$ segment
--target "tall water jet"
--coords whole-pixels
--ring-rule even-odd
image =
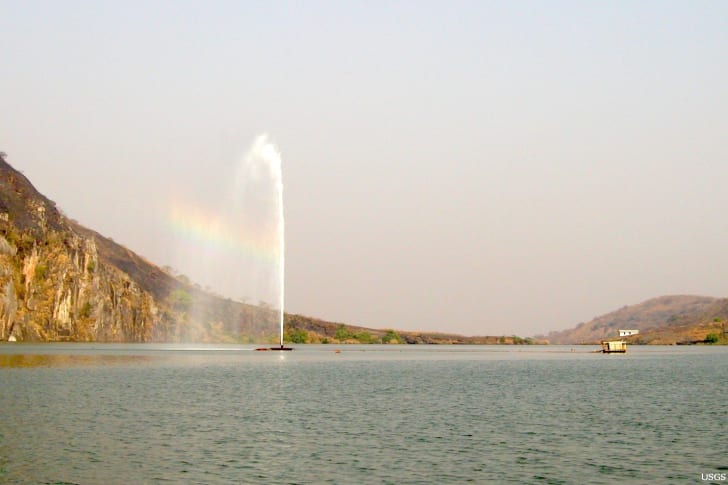
[[[280,347],[283,348],[284,320],[285,284],[285,224],[283,200],[283,193],[282,170],[280,155],[276,149],[277,163],[274,169],[275,173],[278,207],[278,212],[279,264],[278,272],[279,280],[280,324]]]
[[[275,247],[277,280],[277,301],[279,312],[279,339],[280,349],[284,349],[283,341],[284,327],[285,287],[285,228],[283,195],[282,162],[280,152],[268,139],[267,135],[263,134],[257,137],[244,160],[244,172],[238,176],[238,182],[247,185],[251,183],[260,184],[270,183],[274,193],[264,191],[255,193],[262,194],[264,200],[252,201],[256,203],[269,204],[268,209],[273,209],[267,214],[273,218],[273,231],[270,232],[276,236],[268,243]],[[250,191],[242,187],[237,193],[246,194],[250,200]],[[253,226],[269,226],[271,218]]]
[[[227,320],[221,331],[238,332],[237,337],[247,337],[251,343],[283,343],[285,279],[285,251],[283,189],[281,155],[265,134],[257,137],[238,162],[232,179],[227,177],[212,205],[203,201],[190,201],[187,194],[172,201],[170,205],[169,221],[177,236],[175,265],[180,264],[184,271],[211,291],[217,292],[222,296],[245,303],[251,300],[258,302],[258,307],[251,316],[250,306],[238,321]],[[204,301],[194,301],[190,308],[184,309],[188,323],[195,324],[204,330],[209,322],[219,325],[219,313],[210,312]]]

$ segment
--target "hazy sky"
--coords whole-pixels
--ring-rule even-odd
[[[286,310],[352,324],[478,334],[531,334],[566,328],[617,308],[663,294],[728,295],[728,1],[511,2],[463,1],[270,2],[264,1],[0,1],[0,147],[10,162],[72,217],[162,265],[168,265],[215,289],[215,275],[201,274],[197,259],[179,248],[188,243],[169,221],[174,207],[202,217],[223,206],[242,157],[259,134],[267,132],[282,154],[286,224]]]

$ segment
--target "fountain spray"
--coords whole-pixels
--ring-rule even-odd
[[[275,215],[278,249],[278,287],[280,312],[279,319],[279,347],[263,348],[256,350],[292,350],[284,346],[283,337],[284,325],[285,279],[285,231],[283,192],[282,166],[280,153],[274,145],[268,141],[267,135],[260,135],[255,141],[246,160],[250,174],[255,178],[268,178],[273,182],[275,193],[275,202],[276,208]]]
[[[278,199],[278,225],[279,247],[279,289],[280,295],[279,299],[280,303],[280,348],[283,349],[284,315],[285,287],[285,224],[284,216],[283,195],[282,169],[280,156],[278,156],[276,184]]]

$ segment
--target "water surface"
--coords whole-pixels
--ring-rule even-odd
[[[631,347],[626,355],[603,355],[590,352],[597,347],[519,346],[297,346],[294,352],[254,352],[246,346],[54,344],[34,345],[0,344],[0,483],[143,483],[167,481],[191,483],[447,483],[459,482],[566,483],[700,483],[701,474],[728,471],[728,401],[728,347]]]

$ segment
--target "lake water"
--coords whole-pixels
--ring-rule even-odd
[[[728,473],[728,347],[631,347],[624,356],[590,353],[597,347],[523,346],[297,346],[293,352],[253,352],[250,347],[197,345],[1,344],[0,349],[0,483],[343,483],[616,483],[712,483],[701,478]]]

